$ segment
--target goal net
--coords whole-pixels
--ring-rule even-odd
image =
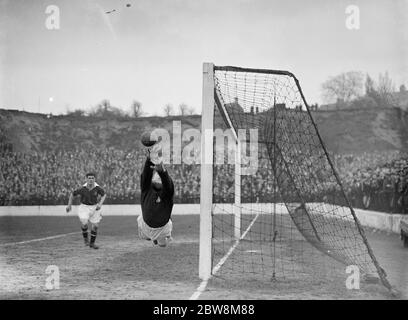
[[[220,67],[204,63],[202,132],[200,244],[200,278],[205,279],[212,277],[243,279],[296,280],[311,278],[332,277],[335,272],[342,277],[342,284],[346,278],[346,266],[357,267],[362,277],[377,277],[386,287],[390,287],[384,271],[379,265],[353,209],[350,204],[319,133],[298,81],[291,72],[230,67]]]

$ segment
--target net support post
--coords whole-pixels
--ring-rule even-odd
[[[211,277],[212,257],[212,218],[213,184],[213,138],[214,102],[214,65],[211,63],[203,63],[203,85],[202,108],[201,131],[201,177],[200,200],[200,221],[199,254],[199,277],[203,280],[207,280]]]
[[[241,235],[241,198],[241,143],[238,137],[235,146],[236,146],[235,155],[235,188],[234,192],[235,196],[234,201],[234,235],[236,240],[240,239]]]

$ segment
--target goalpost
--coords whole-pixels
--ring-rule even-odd
[[[212,261],[212,204],[213,170],[212,166],[213,158],[213,122],[214,116],[213,112],[214,104],[214,65],[205,63],[203,67],[203,81],[202,122],[201,133],[202,131],[201,148],[201,176],[206,178],[201,178],[200,193],[200,238],[199,261],[199,277],[204,280],[209,279],[211,275]]]
[[[204,63],[203,68],[203,99],[202,103],[203,107],[202,118],[201,163],[201,177],[206,177],[201,180],[200,199],[200,234],[199,275],[201,279],[206,280],[211,277],[212,269],[212,241],[212,209],[213,201],[212,197],[213,193],[213,163],[214,115],[215,94],[214,81],[214,65],[210,63]],[[241,237],[241,183],[235,183],[234,196],[234,236],[237,241]],[[236,131],[232,130],[235,144],[234,155],[234,160],[235,176],[241,176],[241,143],[238,138]],[[227,116],[226,119],[230,128],[234,129],[232,124]],[[224,105],[220,106],[224,115],[227,115]]]
[[[297,78],[288,71],[253,69],[226,66],[222,67],[209,63],[203,64],[202,134],[201,141],[200,241],[199,254],[199,278],[206,280],[223,271],[223,278],[233,277],[276,280],[292,278],[298,280],[308,275],[315,277],[334,270],[334,265],[357,266],[363,275],[376,276],[386,288],[391,288],[384,271],[377,261],[345,192],[313,119]],[[218,128],[230,134],[222,138],[232,139],[234,148],[221,156],[224,162],[220,164],[219,146],[214,133]],[[252,150],[256,157],[255,169],[247,170],[253,163]],[[224,160],[234,154],[233,163]],[[251,156],[248,161],[248,148]]]

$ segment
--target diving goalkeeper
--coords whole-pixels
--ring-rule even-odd
[[[151,240],[156,245],[165,248],[171,239],[172,227],[171,215],[173,206],[174,186],[173,182],[166,169],[164,168],[162,163],[155,165],[150,158],[150,149],[148,149],[147,157],[141,177],[141,202],[142,214],[138,218],[138,232],[141,239]]]

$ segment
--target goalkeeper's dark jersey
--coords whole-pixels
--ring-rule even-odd
[[[89,190],[85,183],[81,188],[80,188],[74,191],[73,192],[73,196],[75,196],[80,195],[81,199],[81,203],[87,205],[96,205],[98,201],[98,195],[102,196],[105,195],[105,191],[97,184],[95,184],[95,187]]]
[[[158,172],[162,182],[162,190],[156,190],[153,186],[152,182],[153,170],[150,166],[155,166],[148,158],[145,163],[143,171],[141,175],[141,205],[143,218],[146,224],[152,228],[156,228],[164,226],[170,220],[173,205],[174,185],[167,171],[163,172]]]

